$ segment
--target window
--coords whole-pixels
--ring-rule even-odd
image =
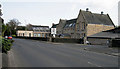
[[[37,34],[34,34],[34,37],[37,37]]]
[[[42,37],[44,37],[44,33],[42,33]]]
[[[82,22],[82,30],[86,29],[85,28],[85,22]]]
[[[42,34],[38,34],[38,37],[42,36],[40,35]]]
[[[72,27],[72,24],[69,24],[69,27]]]
[[[46,28],[46,30],[49,30],[49,28]]]
[[[84,30],[86,28],[86,24],[84,22]]]
[[[33,26],[33,30],[36,30],[35,26],[34,28]]]
[[[37,27],[37,31],[38,30],[41,28]]]
[[[45,37],[47,37],[47,34],[45,34]]]
[[[72,26],[75,27],[75,23],[74,22]]]
[[[86,36],[84,32],[84,38]]]
[[[66,24],[65,27],[66,28],[70,25]]]

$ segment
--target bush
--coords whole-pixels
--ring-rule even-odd
[[[3,53],[7,53],[7,50],[8,52],[11,48],[13,40],[9,40],[2,37],[0,37],[0,43],[2,44],[1,48],[2,46],[2,51]]]
[[[2,48],[2,37],[0,35],[0,48]]]
[[[16,37],[16,35],[12,35],[12,37]]]

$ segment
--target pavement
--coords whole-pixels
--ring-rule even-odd
[[[11,50],[8,54],[8,67],[118,67],[118,56],[116,56],[100,53],[101,52],[89,51],[90,50],[94,50],[94,49],[90,47],[94,47],[95,46],[88,45],[84,45],[69,43],[56,43],[40,41],[32,40],[20,39],[16,39],[15,37],[15,42],[14,42]],[[97,49],[97,47],[99,48],[100,46],[96,46]],[[103,48],[105,47],[101,47],[101,49]]]
[[[120,48],[111,47],[103,46],[99,45],[101,46],[98,45],[98,47],[94,47],[94,46],[90,48],[85,48],[85,50],[90,51],[101,53],[102,53],[114,56],[120,56]]]
[[[76,44],[79,45],[80,49],[87,50],[85,51],[90,51],[100,53],[106,54],[114,56],[120,56],[120,48],[116,47],[110,47],[103,45],[86,45]]]

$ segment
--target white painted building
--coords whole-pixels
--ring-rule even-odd
[[[22,30],[18,30],[17,32],[17,36],[28,37],[33,37],[33,31],[28,31]]]
[[[57,24],[53,24],[51,28],[51,33],[53,37],[55,37],[57,33],[56,34],[57,29],[56,28]]]
[[[54,38],[56,34],[56,28],[51,28],[51,33],[53,36]]]

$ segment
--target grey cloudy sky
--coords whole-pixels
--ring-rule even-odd
[[[94,13],[100,13],[102,10],[104,13],[105,14],[109,14],[113,21],[115,25],[118,25],[118,1],[120,0],[1,0],[3,16],[1,16],[5,19],[5,23],[9,21],[11,19],[15,18],[19,20],[22,24],[23,25],[25,25],[29,23],[37,25],[46,25],[51,26],[53,22],[54,23],[58,23],[60,18],[63,19],[72,19],[77,17],[80,9],[85,10],[87,9],[85,8],[89,8],[89,12],[90,11]]]

